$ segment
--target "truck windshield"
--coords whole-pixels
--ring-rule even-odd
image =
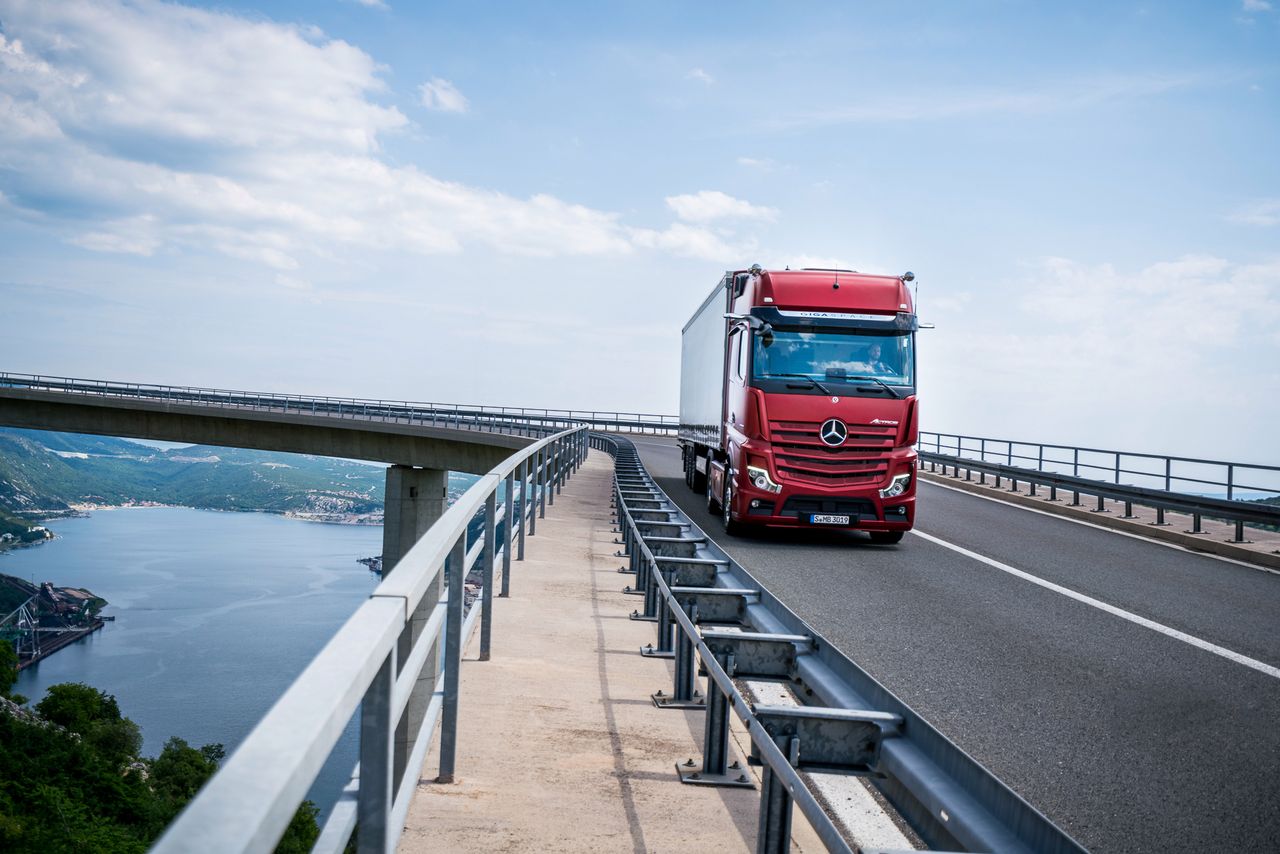
[[[828,387],[833,383],[879,386],[876,381],[893,386],[913,386],[914,360],[912,336],[908,333],[896,334],[775,331],[770,335],[755,334],[752,365],[752,380],[785,382],[787,378],[809,377]]]

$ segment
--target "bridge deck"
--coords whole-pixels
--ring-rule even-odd
[[[620,593],[631,577],[620,574],[608,508],[612,467],[606,455],[594,451],[527,543],[526,561],[512,565],[511,599],[496,599],[491,661],[478,663],[475,642],[462,669],[457,781],[450,785],[436,784],[437,751],[427,758],[399,851],[717,851],[754,850],[759,789],[721,789],[682,785],[675,774],[675,762],[700,757],[704,713],[655,709],[649,695],[673,683],[668,661],[641,658],[637,650],[653,639],[653,624],[627,619],[641,599]],[[798,811],[793,829],[795,852],[824,850]],[[745,735],[738,731],[732,750],[744,757]]]

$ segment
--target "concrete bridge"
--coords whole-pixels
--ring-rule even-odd
[[[898,547],[871,546],[853,534],[774,533],[729,538],[684,483],[669,419],[634,414],[537,411],[304,397],[0,375],[0,424],[370,459],[387,463],[386,577],[159,842],[156,851],[270,851],[348,720],[360,715],[361,759],[315,850],[342,851],[354,832],[358,850],[839,850],[1266,850],[1279,836],[1280,650],[1274,629],[1280,611],[1279,538],[1260,527],[1280,517],[1232,494],[1276,490],[1278,469],[1201,460],[1142,466],[1117,453],[1075,449],[1073,470],[1051,449],[923,438],[919,530]],[[451,509],[442,498],[446,470],[485,474]],[[475,567],[483,594],[465,610],[462,579]],[[483,512],[485,536],[466,543],[467,522]]]

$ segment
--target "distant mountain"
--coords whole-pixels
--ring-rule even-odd
[[[17,429],[0,429],[0,512],[28,517],[46,511],[66,511],[73,505],[169,504],[220,510],[259,510],[346,521],[382,512],[384,468],[350,461],[319,457],[201,446],[160,449],[120,439]]]

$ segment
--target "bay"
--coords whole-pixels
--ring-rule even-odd
[[[170,736],[179,736],[194,746],[219,742],[231,752],[376,585],[378,578],[355,560],[380,553],[382,528],[304,522],[268,514],[203,511],[183,508],[133,508],[93,512],[91,517],[50,522],[58,538],[37,547],[10,551],[0,558],[0,572],[54,585],[86,587],[110,603],[103,613],[117,618],[99,631],[23,671],[13,690],[37,702],[52,683],[83,682],[117,697],[122,713],[138,723],[144,739],[143,755],[156,756]],[[355,722],[350,724],[309,796],[324,808],[335,799],[358,755]]]

